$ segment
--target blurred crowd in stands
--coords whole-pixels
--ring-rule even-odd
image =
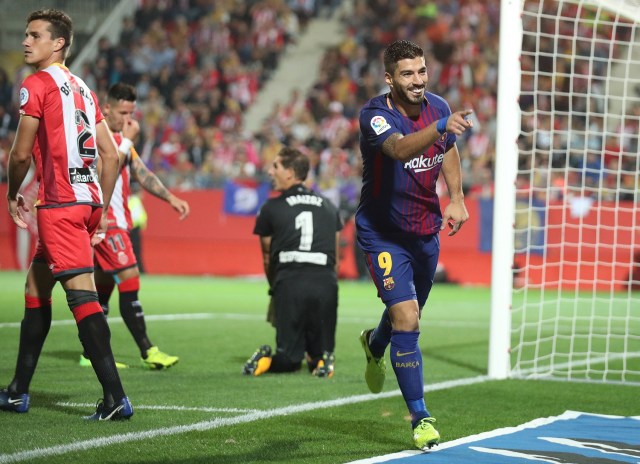
[[[138,148],[143,159],[169,186],[179,189],[204,189],[221,187],[227,179],[250,182],[267,180],[266,171],[283,143],[301,148],[312,159],[314,185],[350,214],[358,203],[361,163],[358,145],[358,111],[366,100],[385,91],[381,52],[394,39],[410,39],[425,48],[431,91],[444,97],[454,109],[473,108],[475,129],[459,139],[466,196],[492,196],[495,149],[500,0],[354,0],[351,14],[342,15],[339,0],[143,0],[134,17],[125,19],[119,43],[113,44],[107,37],[100,40],[98,58],[79,73],[102,100],[109,86],[119,80],[136,86],[142,135]],[[530,171],[520,188],[556,184],[565,189],[566,174],[553,174],[568,162],[589,178],[594,171],[597,180],[617,163],[629,171],[638,158],[624,155],[637,153],[640,106],[636,106],[628,124],[606,140],[596,134],[603,132],[602,119],[576,116],[576,107],[571,107],[563,117],[553,115],[558,103],[551,98],[534,101],[525,97],[522,102],[524,135],[521,139],[521,168]],[[325,52],[319,69],[304,76],[315,80],[308,95],[292,88],[289,100],[274,107],[258,131],[250,134],[243,125],[243,112],[252,105],[259,90],[272,76],[286,50],[304,34],[309,22],[318,16],[338,18],[345,29],[345,40]],[[16,96],[24,70],[9,78],[0,68],[0,175],[6,177],[6,160],[17,118]],[[605,89],[586,78],[584,85],[589,86],[590,104],[598,104]],[[570,134],[558,151],[549,152],[551,131]],[[588,143],[593,156],[571,158],[569,152]],[[524,92],[533,88],[533,77],[523,77]],[[600,166],[602,147],[607,147],[606,166]],[[566,72],[581,72],[579,61],[572,70],[568,58]],[[609,57],[609,45],[603,42],[599,54]],[[531,70],[535,65],[525,55],[523,64]],[[526,135],[536,128],[536,141]],[[525,39],[525,47],[541,46]],[[588,126],[601,125],[594,131]]]
[[[638,138],[640,133],[640,88],[635,88],[630,95],[623,89],[624,99],[617,97],[622,93],[609,87],[616,84],[605,77],[616,74],[612,69],[617,63],[609,57],[618,57],[623,64],[625,50],[621,50],[621,45],[633,39],[631,21],[600,11],[602,21],[593,22],[594,10],[583,9],[576,3],[564,3],[560,14],[543,16],[523,14],[522,88],[520,102],[522,111],[518,187],[523,196],[529,196],[530,190],[541,200],[566,198],[568,196],[607,200],[638,200],[640,163]],[[614,103],[619,100],[619,115],[606,103]],[[530,8],[538,9],[534,2]]]

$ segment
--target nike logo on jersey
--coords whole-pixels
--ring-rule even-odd
[[[396,357],[401,357],[409,355],[416,353],[416,351],[400,353],[402,352],[398,351],[397,351],[396,355],[398,356]]]

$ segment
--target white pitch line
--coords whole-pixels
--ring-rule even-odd
[[[145,321],[149,322],[160,321],[203,320],[241,320],[264,321],[266,316],[262,315],[234,313],[189,313],[185,314],[145,315]],[[488,322],[474,321],[424,321],[423,325],[431,327],[458,327],[481,328],[488,328]],[[378,324],[380,318],[346,317],[339,317],[338,323]],[[76,323],[74,319],[52,320],[52,326],[62,326],[75,325]],[[7,328],[20,328],[22,322],[5,322],[0,324],[0,329]],[[123,322],[122,318],[118,316],[109,316],[109,324],[115,323],[119,324]]]
[[[50,456],[61,455],[72,452],[88,450],[106,446],[179,434],[194,431],[205,431],[245,423],[293,414],[359,403],[384,398],[388,398],[402,395],[399,389],[378,394],[370,394],[358,395],[320,402],[306,403],[279,408],[254,412],[230,418],[218,418],[187,425],[162,428],[138,432],[132,432],[93,439],[74,442],[66,444],[0,455],[0,464],[19,462]],[[490,380],[486,375],[477,377],[443,382],[425,387],[425,392],[435,391],[480,383]]]
[[[160,410],[183,411],[210,412],[237,413],[250,413],[259,412],[263,410],[257,409],[225,408],[197,407],[174,406],[170,405],[143,405],[135,404],[135,410]],[[59,402],[55,404],[58,406],[76,408],[83,408],[87,407],[91,408],[95,408],[95,403],[81,403]]]
[[[249,319],[265,319],[261,316],[253,315],[210,313],[192,313],[188,314],[153,315],[145,315],[145,321],[165,321],[188,320],[224,319],[240,319],[244,320]],[[53,320],[51,326],[60,326],[75,325],[76,323],[74,319],[67,319],[63,320]],[[5,328],[20,328],[22,322],[10,322],[6,323],[0,323],[0,329]],[[109,323],[122,323],[123,321],[121,317],[112,316],[114,317],[109,317]]]

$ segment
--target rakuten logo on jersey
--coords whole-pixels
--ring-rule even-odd
[[[442,163],[444,158],[444,154],[437,154],[436,156],[430,157],[422,155],[418,158],[414,158],[404,164],[404,169],[413,169],[416,173],[425,171],[430,170],[434,168]]]

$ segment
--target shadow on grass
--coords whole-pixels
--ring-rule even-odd
[[[63,350],[43,351],[41,356],[46,357],[53,358],[65,361],[71,361],[77,364],[79,360],[82,349],[78,342],[78,349],[74,350]]]
[[[238,464],[261,463],[291,463],[314,462],[344,462],[350,459],[344,452],[331,452],[331,443],[325,442],[326,448],[317,451],[311,450],[301,451],[300,439],[293,438],[286,440],[270,440],[262,446],[248,451],[231,454],[233,450],[229,450],[229,454],[221,454],[215,451],[203,456],[190,456],[183,459],[172,459],[168,462],[175,464]],[[135,460],[135,464],[159,464],[157,459],[141,461]],[[110,464],[120,464],[122,461],[109,461]]]
[[[207,443],[201,443],[202,447],[183,458],[176,458],[172,455],[165,461],[174,464],[210,464],[285,463],[321,462],[325,463],[344,462],[352,460],[362,451],[357,448],[366,442],[371,445],[371,455],[408,449],[411,444],[411,432],[408,424],[395,421],[373,421],[363,424],[362,420],[304,415],[299,417],[288,417],[286,430],[293,431],[286,439],[276,435],[284,430],[275,428],[260,429],[260,438],[235,435],[238,443],[210,443],[211,437],[205,433]],[[155,464],[160,462],[156,459],[132,459],[131,462],[137,464]],[[399,434],[389,434],[389,426],[398,427]],[[114,464],[118,464],[122,461],[108,461]],[[357,444],[350,448],[349,443]]]
[[[293,425],[301,429],[307,429],[307,435],[311,437],[311,441],[330,446],[334,438],[348,442],[382,444],[386,448],[398,447],[402,449],[408,445],[402,440],[390,439],[389,428],[398,428],[409,437],[411,433],[410,423],[401,419],[382,418],[365,423],[360,419],[350,419],[330,413],[331,417],[318,417],[317,415],[305,414],[298,417],[291,417],[288,422],[289,426]],[[402,417],[401,414],[395,417]]]
[[[288,458],[294,460],[289,462],[301,461],[306,457],[318,457],[311,452],[304,455],[298,453],[300,446],[299,440],[292,439],[290,440],[268,441],[262,446],[243,453],[239,453],[231,455],[222,455],[214,451],[210,454],[199,456],[190,456],[184,459],[171,459],[171,464],[243,464],[259,462],[268,462],[279,463]],[[158,464],[158,459],[142,461],[135,461],[136,464]],[[120,464],[122,461],[109,461],[110,464]],[[233,452],[233,447],[228,451]]]
[[[459,350],[464,347],[471,348],[477,347],[480,350],[486,350],[486,341],[481,341],[479,342],[472,342],[464,344],[457,343],[449,346],[442,346],[432,347],[428,350],[423,350],[423,356],[426,363],[430,359],[437,360],[445,363],[463,368],[482,375],[486,373],[486,368],[480,366],[476,363],[471,363],[452,357],[444,355],[449,349]]]
[[[78,409],[60,406],[56,403],[73,402],[74,398],[69,395],[58,393],[52,393],[47,391],[38,390],[30,392],[30,407],[40,407],[52,411],[61,412],[67,415],[74,416],[78,416]]]

